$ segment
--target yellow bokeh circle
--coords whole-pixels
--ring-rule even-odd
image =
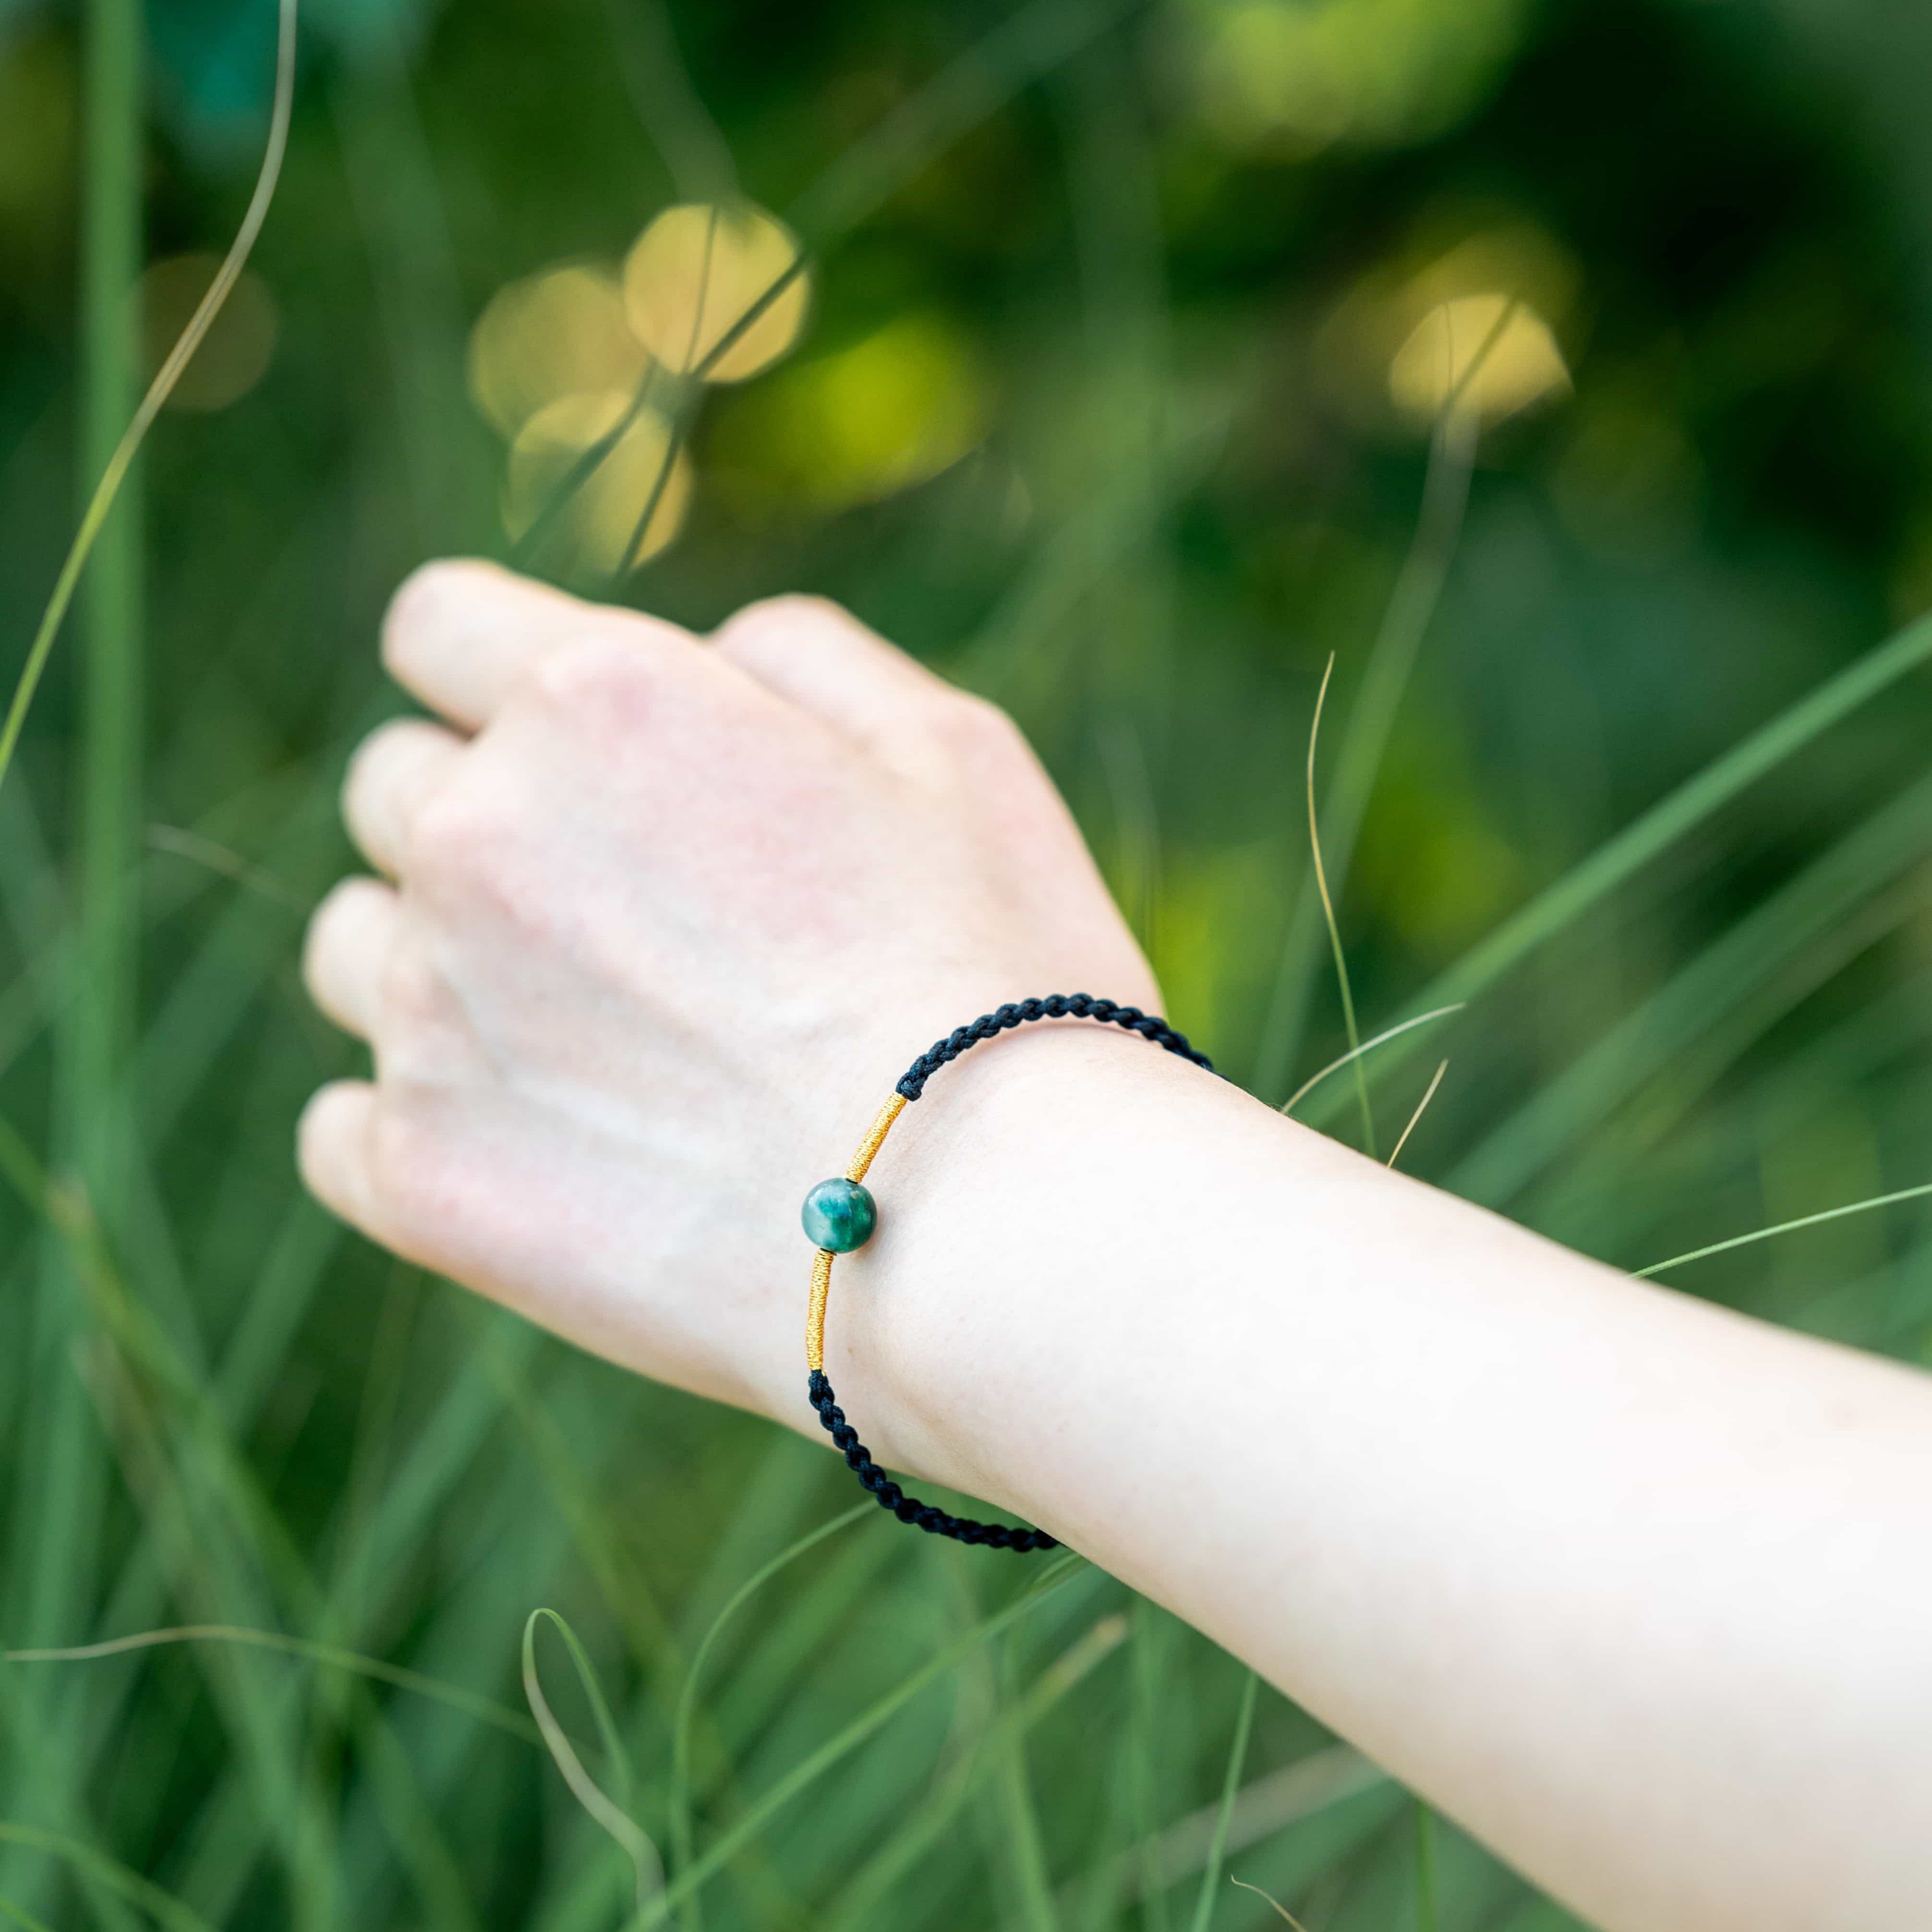
[[[633,246],[624,264],[622,288],[630,326],[639,340],[668,371],[688,374],[716,355],[703,372],[706,380],[740,382],[770,365],[792,346],[803,327],[809,296],[808,274],[800,266],[800,244],[776,218],[754,207],[685,203],[666,209],[650,223]],[[766,303],[720,355],[719,346],[762,300]],[[770,291],[789,274],[782,287],[766,300]]]
[[[1567,392],[1571,385],[1568,369],[1548,324],[1521,299],[1494,292],[1461,296],[1437,304],[1425,314],[1398,349],[1389,367],[1390,399],[1411,419],[1426,424],[1450,404],[1457,415],[1480,422],[1498,422],[1545,399]]]
[[[567,394],[543,406],[524,423],[510,450],[503,502],[505,527],[514,542],[525,537],[540,516],[554,515],[549,538],[566,574],[614,577],[637,566],[672,542],[682,524],[692,493],[692,468],[681,449],[673,455],[671,427],[657,411],[637,407],[634,396],[618,389]],[[615,431],[616,440],[560,503],[559,494],[589,454]],[[655,507],[640,530],[654,496]]]
[[[538,410],[562,398],[615,389],[634,390],[644,371],[648,356],[629,328],[617,279],[608,269],[585,264],[562,266],[506,285],[491,298],[472,328],[469,345],[468,376],[472,398],[486,418],[507,438],[514,439]]]

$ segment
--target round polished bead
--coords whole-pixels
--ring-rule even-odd
[[[820,1182],[806,1197],[801,1216],[805,1233],[815,1246],[836,1253],[848,1252],[861,1246],[872,1237],[877,1224],[877,1207],[872,1195],[864,1186],[842,1177]]]

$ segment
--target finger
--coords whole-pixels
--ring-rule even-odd
[[[297,1132],[297,1166],[304,1186],[332,1213],[380,1240],[386,1234],[378,1211],[380,1198],[374,1178],[374,1142],[379,1090],[369,1082],[344,1080],[326,1085],[312,1096],[300,1117]]]
[[[772,690],[855,740],[896,769],[920,762],[923,736],[939,700],[959,695],[946,682],[826,599],[792,595],[754,603],[730,617],[712,637],[716,651]]]
[[[429,564],[416,570],[398,590],[383,620],[382,646],[384,663],[396,680],[430,708],[466,730],[480,730],[536,663],[560,645],[592,633],[630,638],[653,644],[695,641],[682,628],[637,612],[586,602],[485,562],[454,560]]]
[[[316,1006],[337,1024],[366,1041],[374,1038],[381,1006],[380,992],[401,924],[400,901],[394,889],[371,878],[354,878],[340,881],[325,898],[310,921],[303,956],[303,979]]]
[[[392,878],[401,875],[412,825],[423,802],[446,781],[462,753],[464,740],[444,727],[421,719],[400,718],[381,726],[362,742],[350,761],[342,793],[343,816],[352,839],[372,864]]]
[[[473,1133],[478,1111],[473,1096],[430,1084],[384,1079],[380,1084],[346,1079],[326,1085],[310,1096],[297,1130],[297,1163],[303,1183],[327,1209],[403,1258],[507,1300],[494,1282],[490,1258],[503,1246],[502,1228],[490,1224],[493,1211],[502,1205],[503,1191],[488,1161],[478,1162]],[[544,1308],[535,1304],[526,1311],[544,1319]],[[544,1273],[541,1259],[533,1272],[540,1281]],[[514,1228],[520,1219],[512,1211],[507,1224]]]

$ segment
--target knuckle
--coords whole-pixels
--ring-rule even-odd
[[[381,1205],[381,1218],[403,1244],[418,1251],[455,1209],[446,1134],[440,1130],[433,1112],[405,1089],[382,1091],[368,1127],[368,1185]]]
[[[404,829],[405,868],[407,876],[428,882],[471,880],[500,842],[501,815],[488,792],[476,786],[451,784],[435,789],[418,801]]]
[[[500,760],[440,787],[418,805],[408,824],[403,873],[436,921],[462,932],[479,920],[490,929],[526,928],[537,921],[537,908],[550,902],[554,868],[544,860],[546,818],[516,766]]]
[[[386,1032],[411,1033],[436,1024],[446,1016],[449,1004],[446,986],[424,947],[406,940],[391,946],[381,964],[377,977],[378,1006]]]
[[[589,631],[560,644],[538,658],[527,675],[530,693],[538,704],[575,725],[597,724],[631,715],[651,695],[658,684],[652,655],[634,640]]]
[[[1024,747],[1024,736],[1010,716],[994,701],[969,692],[949,688],[934,704],[929,720],[929,729],[949,750],[976,760],[1007,757]]]
[[[787,592],[754,602],[742,608],[724,622],[713,635],[713,645],[728,653],[812,633],[857,634],[862,628],[851,614],[835,601],[814,593]]]
[[[757,624],[773,626],[825,628],[854,630],[862,628],[851,614],[835,600],[815,592],[790,592],[754,601],[739,614],[741,618]]]

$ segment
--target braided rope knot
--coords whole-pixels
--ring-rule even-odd
[[[962,1519],[908,1495],[874,1461],[845,1420],[830,1382],[821,1372],[814,1372],[808,1379],[808,1399],[864,1488],[902,1522],[969,1544],[1024,1552],[1058,1547],[1058,1540],[1045,1531]]]
[[[1015,1027],[1044,1018],[1078,1018],[1119,1026],[1207,1070],[1213,1071],[1210,1061],[1193,1048],[1186,1036],[1156,1015],[1082,993],[1035,998],[1004,1005],[952,1032],[916,1059],[896,1084],[896,1090],[909,1101],[918,1100],[932,1075],[974,1046]]]

